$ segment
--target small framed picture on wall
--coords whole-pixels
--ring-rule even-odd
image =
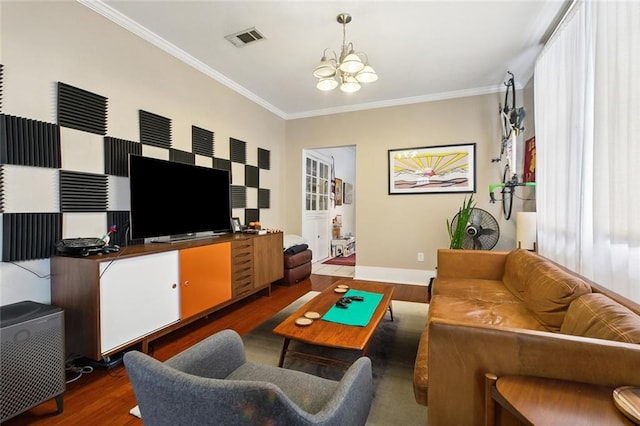
[[[343,203],[346,204],[352,204],[353,200],[353,184],[344,182],[343,187]]]
[[[342,205],[343,203],[342,193],[343,189],[342,184],[342,179],[339,178],[335,178],[335,205],[338,206]]]

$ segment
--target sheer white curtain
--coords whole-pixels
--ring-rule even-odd
[[[635,301],[640,303],[640,3],[621,1],[576,2],[562,25],[543,49],[535,67],[535,111],[537,179],[538,244],[540,253]]]

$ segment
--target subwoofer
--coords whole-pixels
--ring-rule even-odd
[[[65,388],[64,314],[62,308],[30,301],[24,301],[0,307],[0,419],[0,423],[52,398],[56,399],[58,414],[63,411],[63,395]]]

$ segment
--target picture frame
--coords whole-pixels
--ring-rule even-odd
[[[241,225],[239,217],[232,217],[231,220],[231,228],[233,233],[237,233],[242,232],[242,225]]]
[[[339,178],[335,178],[335,206],[339,206],[343,204],[342,191],[343,190],[342,185],[343,181]]]
[[[343,203],[346,204],[352,204],[353,202],[353,184],[345,182],[343,185]]]
[[[471,143],[395,149],[388,149],[388,195],[453,193],[476,193],[476,143]]]

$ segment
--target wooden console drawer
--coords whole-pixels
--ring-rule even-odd
[[[247,282],[239,283],[233,287],[233,297],[239,297],[243,296],[243,295],[251,292],[254,288],[252,280]]]
[[[254,289],[253,275],[254,271],[253,256],[254,252],[252,239],[233,241],[232,245],[231,256],[232,282],[232,296],[235,298]]]

